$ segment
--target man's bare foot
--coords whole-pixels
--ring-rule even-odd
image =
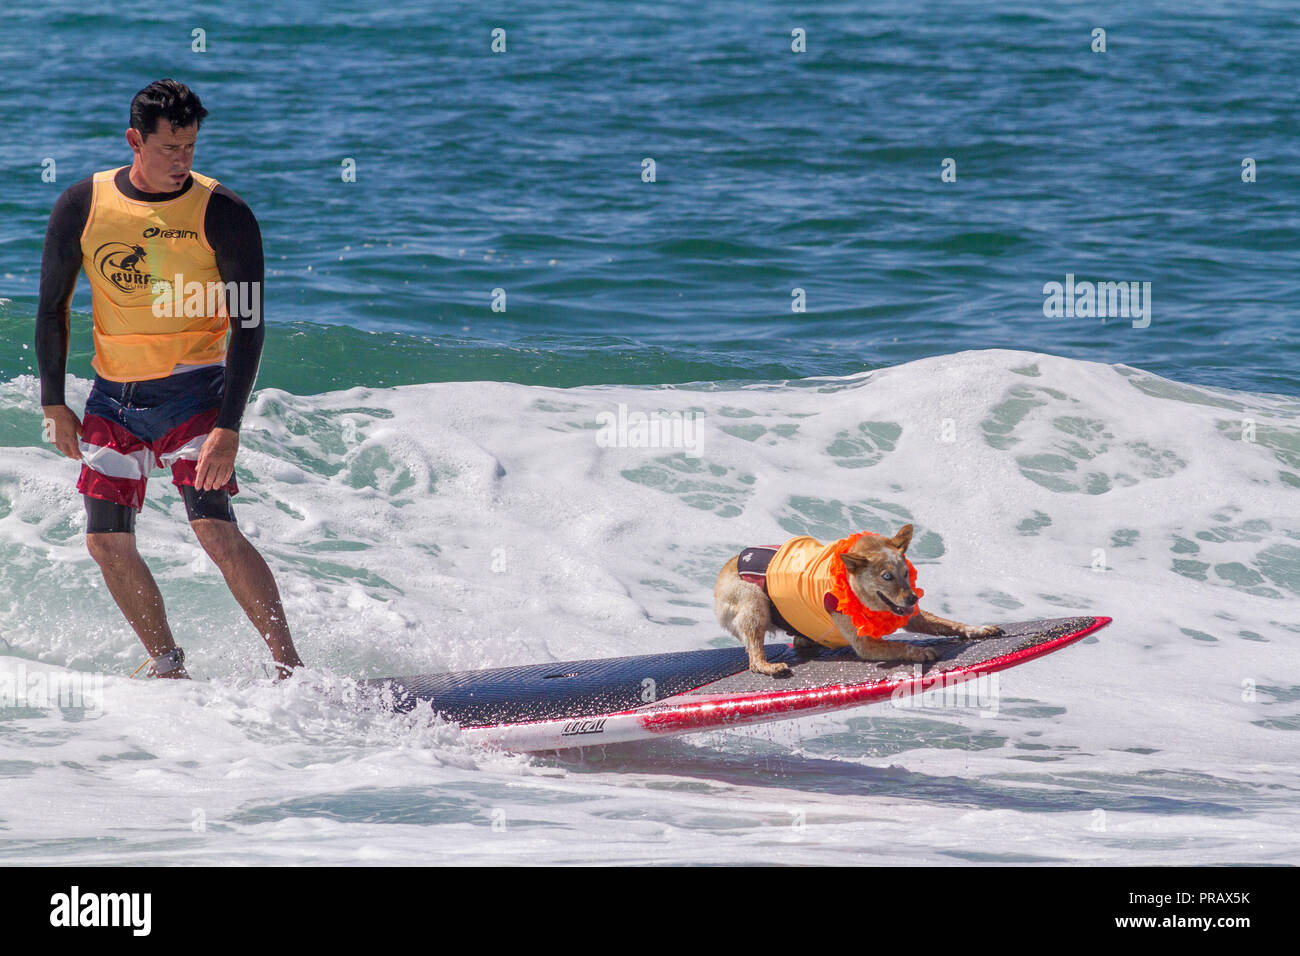
[[[276,684],[290,677],[296,669],[306,666],[299,660],[293,664],[284,663],[277,661],[274,666],[275,674],[273,679]]]

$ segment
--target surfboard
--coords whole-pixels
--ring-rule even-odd
[[[749,672],[743,647],[537,664],[464,672],[372,679],[360,682],[378,690],[387,705],[405,713],[424,701],[474,740],[511,751],[530,752],[625,742],[826,713],[951,686],[1036,659],[1089,636],[1112,622],[1110,617],[1087,616],[1003,624],[1001,636],[982,640],[928,639],[938,658],[928,663],[861,661],[850,648],[799,653],[789,644],[766,644],[767,660],[789,663],[792,675],[779,679]]]

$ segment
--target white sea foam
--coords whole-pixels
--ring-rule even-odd
[[[934,862],[1024,860],[1136,863],[1297,861],[1296,760],[1300,755],[1300,539],[1295,504],[1300,478],[1300,401],[1176,384],[1139,371],[1022,352],[965,352],[848,378],[765,384],[553,389],[478,381],[298,396],[263,388],[244,419],[235,505],[240,525],[273,567],[299,647],[314,672],[284,688],[258,677],[265,650],[190,532],[168,474],[156,471],[137,531],[194,674],[211,680],[189,684],[124,680],[144,656],[84,549],[76,465],[44,446],[0,449],[0,667],[105,673],[101,713],[15,707],[0,713],[0,762],[8,779],[0,857],[22,862],[538,862],[643,861]],[[997,717],[969,708],[873,708],[832,716],[545,760],[480,751],[426,713],[398,719],[338,694],[339,676],[360,677],[731,645],[712,619],[711,581],[737,549],[806,532],[827,540],[859,530],[891,531],[910,521],[924,607],[978,623],[1101,612],[1116,623],[1090,640],[1002,675]],[[596,438],[621,403],[632,413],[696,416],[702,453]],[[0,415],[40,415],[34,378],[0,384]],[[90,383],[72,382],[69,399],[78,410]]]

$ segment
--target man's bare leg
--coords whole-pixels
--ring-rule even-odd
[[[200,518],[190,522],[200,543],[222,572],[232,593],[267,644],[277,664],[278,679],[288,676],[293,668],[303,666],[292,641],[275,580],[267,563],[233,522],[215,518]]]
[[[87,533],[86,539],[89,552],[100,568],[107,586],[119,608],[141,640],[150,656],[156,658],[175,648],[175,643],[167,623],[162,595],[147,565],[137,550],[135,533],[131,532]],[[187,680],[189,675],[183,666],[159,676]]]

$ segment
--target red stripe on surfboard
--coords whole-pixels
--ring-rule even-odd
[[[941,671],[900,680],[863,684],[838,685],[770,693],[707,697],[695,704],[678,704],[642,715],[640,722],[645,729],[658,733],[676,733],[696,728],[721,726],[732,722],[773,719],[811,709],[840,708],[874,702],[891,696],[897,688],[913,685],[912,694],[920,693],[955,676],[965,675],[964,679],[1005,669],[1035,657],[1042,656],[1081,639],[1111,623],[1111,617],[1096,617],[1092,625],[1047,642],[961,668]]]

